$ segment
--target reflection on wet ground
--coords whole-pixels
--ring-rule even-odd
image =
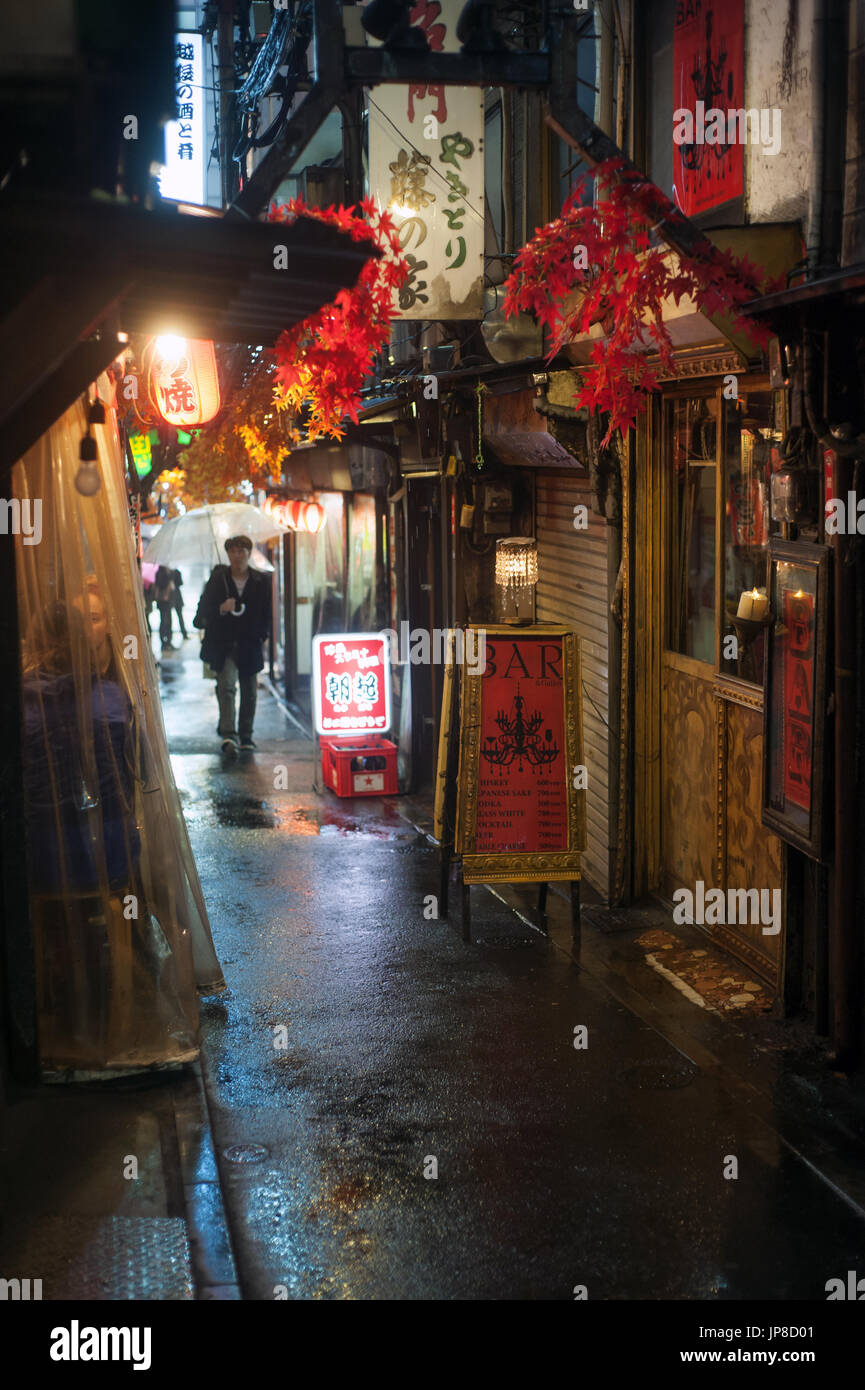
[[[535,929],[526,910],[475,889],[475,942],[464,946],[455,921],[438,917],[438,855],[394,799],[346,801],[314,794],[313,744],[291,734],[272,700],[260,691],[255,755],[222,765],[213,731],[214,709],[192,664],[166,684],[166,717],[192,841],[231,995],[202,1004],[207,1089],[244,1294],[254,1298],[565,1298],[584,1283],[590,1298],[823,1299],[825,1282],[861,1262],[865,1222],[782,1138],[773,1094],[794,1114],[783,1051],[754,1060],[765,1018],[734,1019],[696,1008],[645,964],[645,948],[633,943],[646,923],[605,935],[590,928],[579,963],[554,920],[549,939]],[[754,1084],[743,1086],[718,1058],[725,1037],[739,1047]],[[730,1155],[738,1161],[736,1181],[724,1176]]]

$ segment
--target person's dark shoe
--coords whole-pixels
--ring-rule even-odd
[[[240,743],[240,749],[243,751],[258,751],[256,743],[251,738],[241,738]]]
[[[237,739],[228,736],[222,739],[221,748],[223,752],[236,752],[238,747]]]

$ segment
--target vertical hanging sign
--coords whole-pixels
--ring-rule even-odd
[[[182,32],[175,35],[175,89],[178,119],[165,124],[166,159],[159,178],[159,191],[163,198],[201,205],[205,204],[204,48],[202,35],[194,32]]]
[[[369,108],[369,173],[371,198],[393,216],[410,269],[410,278],[398,293],[399,318],[431,320],[481,319],[483,315],[484,192],[483,89],[427,84],[400,85],[382,84],[367,93]],[[418,0],[410,11],[411,24],[423,29],[432,51],[460,51],[455,29],[463,0]]]
[[[731,113],[744,113],[744,0],[724,0],[723,4],[683,2],[676,4],[673,41],[673,182],[675,203],[690,217],[743,196],[744,133],[738,120],[731,122]],[[693,120],[686,123],[678,113],[691,112]]]

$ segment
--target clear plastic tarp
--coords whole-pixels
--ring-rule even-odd
[[[107,407],[105,424],[92,426],[101,486],[92,496],[77,489],[80,443],[88,428],[85,400],[70,408],[14,468],[13,487],[23,517],[16,545],[21,651],[24,771],[29,883],[36,964],[41,1064],[46,1072],[99,1073],[188,1062],[197,1056],[198,996],[226,988],[211,938],[207,913],[170,765],[129,515],[115,410]],[[112,399],[112,386],[104,376],[97,385],[103,403]]]

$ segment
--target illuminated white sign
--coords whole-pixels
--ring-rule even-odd
[[[482,319],[483,315],[484,219],[483,89],[420,83],[406,86],[381,84],[369,92],[370,191],[375,203],[392,214],[410,267],[410,279],[398,293],[398,318],[434,320]],[[418,0],[411,11],[412,22],[422,28],[432,51],[460,51],[455,28],[463,0]]]
[[[175,85],[178,119],[165,123],[165,164],[159,177],[159,190],[163,198],[202,205],[205,201],[205,102],[204,79],[204,43],[202,35],[184,31],[175,35]]]

